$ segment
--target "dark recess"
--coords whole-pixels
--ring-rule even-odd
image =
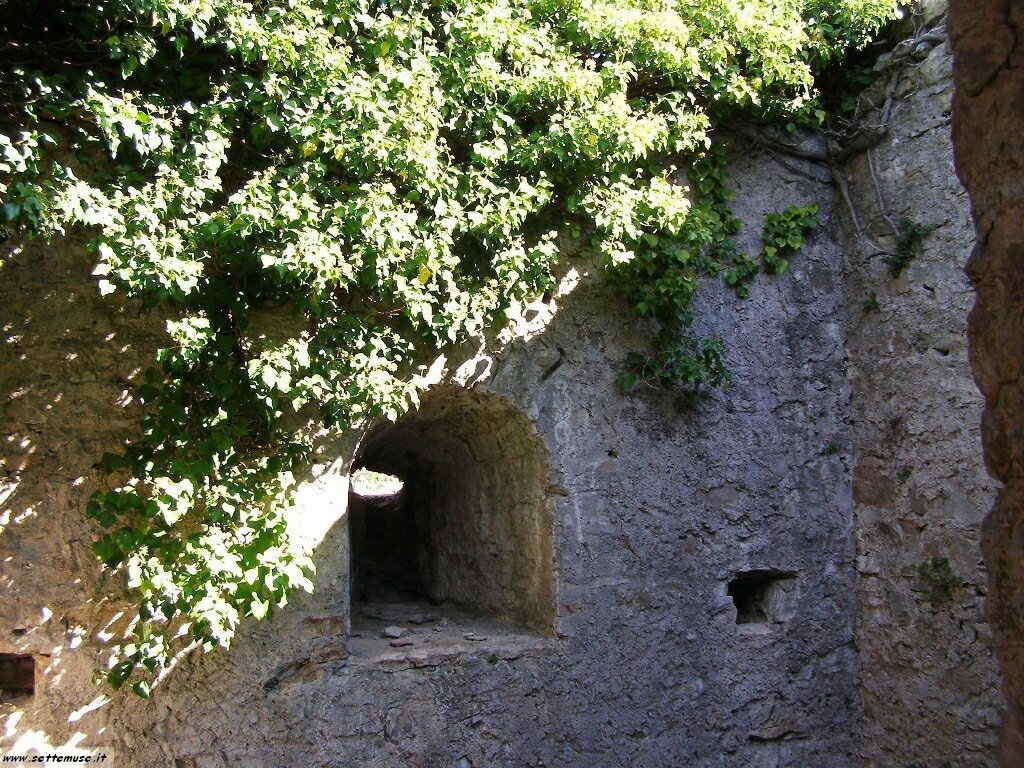
[[[0,653],[0,698],[7,698],[26,695],[33,695],[35,691],[35,659],[29,654]]]
[[[775,588],[781,581],[793,578],[795,573],[773,570],[753,570],[739,573],[729,582],[727,594],[733,598],[737,611],[736,624],[768,623],[774,620],[772,598]]]

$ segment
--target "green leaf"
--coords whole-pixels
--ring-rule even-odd
[[[108,452],[105,452],[98,463],[99,468],[104,472],[109,474],[117,471],[123,467],[125,462],[122,456]]]
[[[136,663],[133,659],[119,663],[112,668],[107,675],[107,681],[115,690],[121,688],[124,683],[134,670]]]
[[[94,542],[92,546],[95,553],[102,562],[109,567],[116,567],[124,559],[124,555],[121,549],[116,543],[113,537],[109,534]]]
[[[264,618],[268,612],[269,604],[261,601],[259,598],[254,597],[251,604],[251,611],[253,616],[258,619]]]
[[[269,366],[265,366],[261,372],[261,379],[268,388],[275,388],[278,380],[277,372]]]
[[[126,553],[132,551],[139,541],[140,537],[139,533],[135,529],[128,527],[123,527],[113,533],[111,537],[121,551]]]
[[[506,327],[554,285],[569,255],[591,247],[599,255],[629,323],[651,342],[624,365],[623,388],[665,388],[687,401],[728,382],[724,348],[688,335],[698,309],[693,300],[712,277],[724,280],[741,298],[761,272],[784,273],[816,222],[817,206],[794,206],[765,216],[762,254],[739,254],[727,167],[736,153],[721,140],[734,120],[789,129],[828,121],[807,91],[824,68],[841,68],[844,48],[861,49],[894,12],[892,0],[856,0],[856,14],[825,2],[573,2],[365,3],[129,2],[61,4],[62,49],[90,52],[98,46],[119,64],[74,68],[17,37],[5,51],[12,91],[0,140],[3,236],[94,237],[97,287],[113,314],[151,312],[169,320],[166,340],[134,394],[142,418],[131,442],[98,462],[114,491],[91,498],[85,515],[112,530],[92,546],[109,568],[126,562],[140,608],[137,649],[143,665],[166,666],[172,651],[158,642],[172,614],[209,647],[230,643],[235,611],[263,618],[299,584],[306,556],[281,519],[296,482],[312,461],[319,426],[341,434],[354,424],[403,415],[427,384],[420,368],[443,351]],[[908,226],[889,269],[899,273],[920,250],[925,233]],[[315,403],[323,423],[304,424]],[[242,589],[239,572],[259,575]]]
[[[112,512],[102,502],[99,494],[94,494],[87,504],[86,509],[86,515],[95,520],[105,527],[112,527],[117,521],[117,515]],[[104,559],[101,555],[101,559]]]

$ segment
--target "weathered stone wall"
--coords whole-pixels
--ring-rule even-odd
[[[1012,768],[1024,762],[1024,416],[1024,160],[1024,5],[1014,0],[952,0],[950,25],[956,58],[956,94],[954,102],[954,136],[959,174],[970,194],[980,243],[971,261],[970,274],[978,297],[971,314],[969,332],[973,372],[986,402],[982,431],[988,470],[1004,485],[985,525],[984,552],[990,575],[990,594],[986,605],[1001,663],[1008,711],[1002,734],[1002,765]]]
[[[981,524],[994,496],[994,486],[979,458],[981,399],[973,383],[968,360],[966,325],[972,294],[964,269],[975,242],[967,198],[954,173],[951,135],[952,57],[945,35],[944,3],[932,3],[927,13],[906,26],[910,37],[878,61],[876,83],[861,96],[860,123],[869,127],[885,123],[887,94],[892,96],[888,133],[878,145],[849,159],[842,170],[849,180],[850,198],[863,233],[859,235],[844,204],[845,313],[853,403],[853,431],[856,455],[853,491],[857,521],[859,688],[864,709],[861,754],[867,765],[994,766],[1001,708],[997,670],[983,606],[988,578],[980,554]],[[895,278],[877,246],[894,253],[904,219],[927,228],[920,254]]]
[[[103,576],[89,546],[98,529],[81,514],[95,486],[94,462],[133,433],[138,415],[127,395],[140,370],[159,345],[162,327],[150,317],[141,317],[138,308],[101,300],[90,276],[93,260],[80,248],[0,244],[0,325],[3,331],[0,347],[0,556],[0,652],[34,653],[42,670],[41,691],[31,700],[0,704],[0,730],[4,752],[20,740],[64,745],[81,728],[72,714],[96,695],[90,680],[101,641],[94,636],[118,613],[116,582]]]
[[[33,654],[39,671],[35,696],[0,701],[0,754],[98,745],[118,765],[173,765],[173,754],[182,746],[174,734],[178,719],[209,729],[206,743],[217,744],[220,737],[247,722],[259,710],[247,702],[262,691],[262,681],[302,674],[338,656],[338,645],[321,638],[344,632],[348,613],[347,530],[334,524],[344,515],[347,484],[343,466],[326,464],[304,483],[295,511],[294,535],[322,542],[318,557],[320,591],[312,598],[301,595],[271,623],[244,634],[232,653],[191,659],[171,674],[153,704],[118,695],[110,702],[91,678],[104,660],[108,644],[122,635],[136,611],[120,599],[121,580],[102,573],[90,546],[99,529],[83,515],[86,501],[96,486],[95,464],[105,451],[114,451],[137,431],[138,415],[129,392],[166,338],[162,319],[100,297],[91,274],[93,259],[78,246],[5,243],[0,252],[0,389],[3,393],[0,431],[0,653]]]
[[[963,324],[971,293],[960,270],[972,245],[963,192],[952,177],[949,131],[949,53],[943,42],[932,40],[891,70],[896,95],[889,137],[845,166],[851,198],[869,237],[892,249],[891,217],[933,226],[921,254],[897,280],[858,235],[824,167],[750,146],[737,153],[733,181],[746,250],[757,251],[763,214],[794,204],[819,203],[823,225],[785,276],[758,279],[745,302],[716,285],[700,300],[699,330],[726,338],[736,386],[687,412],[670,395],[647,392],[624,398],[615,383],[623,358],[650,341],[589,263],[571,262],[552,301],[532,306],[524,337],[505,347],[484,344],[452,359],[447,379],[472,391],[425,417],[326,447],[292,514],[293,530],[316,546],[319,586],[261,623],[246,623],[230,650],[184,657],[150,700],[102,696],[89,679],[107,644],[131,618],[88,550],[94,531],[81,512],[95,481],[92,462],[132,434],[136,417],[126,391],[161,341],[160,322],[96,296],[87,255],[75,248],[12,247],[0,259],[0,384],[5,398],[0,415],[0,652],[36,653],[43,685],[32,699],[0,703],[0,751],[73,744],[110,750],[120,765],[207,768],[226,766],[498,766],[710,768],[991,765],[999,703],[981,604],[986,576],[978,560],[979,524],[994,490],[977,463],[979,401],[967,379]],[[499,600],[477,600],[470,584],[448,594],[484,616],[432,604],[375,607],[373,616],[351,604],[347,471],[354,457],[414,475],[439,462],[441,504],[460,532],[431,551],[485,579],[485,555],[507,576],[533,568],[527,611],[515,617],[507,583]],[[529,558],[492,546],[517,503],[530,514],[521,530]],[[766,576],[779,579],[758,589],[765,605],[738,617],[734,596]],[[993,613],[1006,660],[1021,652],[1009,641],[1021,613]],[[1014,463],[998,450],[1010,422],[995,420],[988,427],[997,474]],[[1010,595],[1015,561],[1006,556],[992,577],[998,594]],[[989,530],[990,553],[1011,525],[1012,500]],[[507,466],[474,473],[474,464],[522,462],[512,482]],[[389,624],[401,625],[401,638],[379,637]],[[1005,277],[991,291],[1021,291]],[[1009,678],[1007,690],[1020,697],[1021,678]]]
[[[6,528],[0,538],[4,591],[0,649],[39,652],[47,687],[28,703],[0,705],[0,747],[12,751],[33,743],[113,746],[125,766],[517,766],[848,766],[855,750],[854,564],[847,385],[840,314],[841,255],[833,242],[828,180],[811,164],[794,175],[752,149],[736,163],[737,209],[747,223],[746,246],[756,250],[762,215],[794,203],[823,202],[823,226],[787,275],[760,280],[744,303],[720,286],[703,300],[703,330],[731,338],[730,361],[737,385],[691,412],[680,412],[674,397],[650,393],[624,399],[615,384],[621,361],[649,341],[587,264],[573,264],[553,302],[535,307],[534,332],[498,357],[470,356],[458,371],[460,381],[496,394],[527,416],[546,451],[554,576],[553,637],[484,622],[473,634],[403,622],[412,646],[348,633],[349,609],[345,470],[354,445],[324,456],[324,471],[305,487],[295,525],[318,545],[319,587],[315,596],[296,599],[268,621],[244,626],[230,651],[184,657],[148,702],[132,698],[99,699],[89,677],[105,641],[127,618],[106,624],[119,607],[103,601],[107,586],[87,551],[92,532],[81,516],[96,457],[132,431],[132,414],[121,407],[122,379],[149,357],[158,329],[126,330],[92,291],[86,258],[38,246],[5,269],[0,294],[6,332],[4,375],[13,398],[4,406],[3,438],[16,457],[32,448],[31,465],[7,464]],[[787,576],[766,592],[770,621],[741,625],[727,584],[744,571]],[[81,317],[62,308],[40,313],[39,296],[80,301]]]

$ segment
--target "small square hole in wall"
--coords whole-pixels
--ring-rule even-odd
[[[729,582],[727,594],[732,597],[736,610],[736,623],[743,625],[766,625],[787,620],[791,614],[791,599],[796,573],[774,570],[753,570],[739,573]]]
[[[35,660],[32,655],[26,654],[0,653],[0,701],[21,696],[31,695],[35,694]]]

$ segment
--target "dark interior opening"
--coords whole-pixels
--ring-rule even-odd
[[[403,478],[403,487],[396,492],[377,494],[359,493],[357,488],[353,489],[349,507],[352,554],[352,601],[358,603],[390,603],[429,600],[429,591],[422,576],[424,551],[423,543],[425,532],[421,531]]]
[[[484,624],[472,624],[474,633],[491,635],[499,625],[550,635],[554,620],[554,586],[551,519],[546,449],[528,418],[500,396],[444,385],[423,396],[420,407],[397,422],[370,431],[353,466],[401,479],[401,491],[382,494],[360,494],[354,481],[349,500],[352,620],[355,633],[380,635],[380,628],[364,620],[368,617],[389,626],[425,626],[431,623],[464,627],[478,619],[488,624],[488,632],[477,632]],[[408,628],[410,636],[427,631]]]
[[[781,620],[780,600],[788,590],[788,583],[795,577],[795,573],[772,570],[752,570],[737,574],[728,584],[727,594],[732,597],[736,608],[736,624],[763,624]]]
[[[0,653],[0,697],[7,698],[35,694],[35,661],[32,655],[24,654]]]

